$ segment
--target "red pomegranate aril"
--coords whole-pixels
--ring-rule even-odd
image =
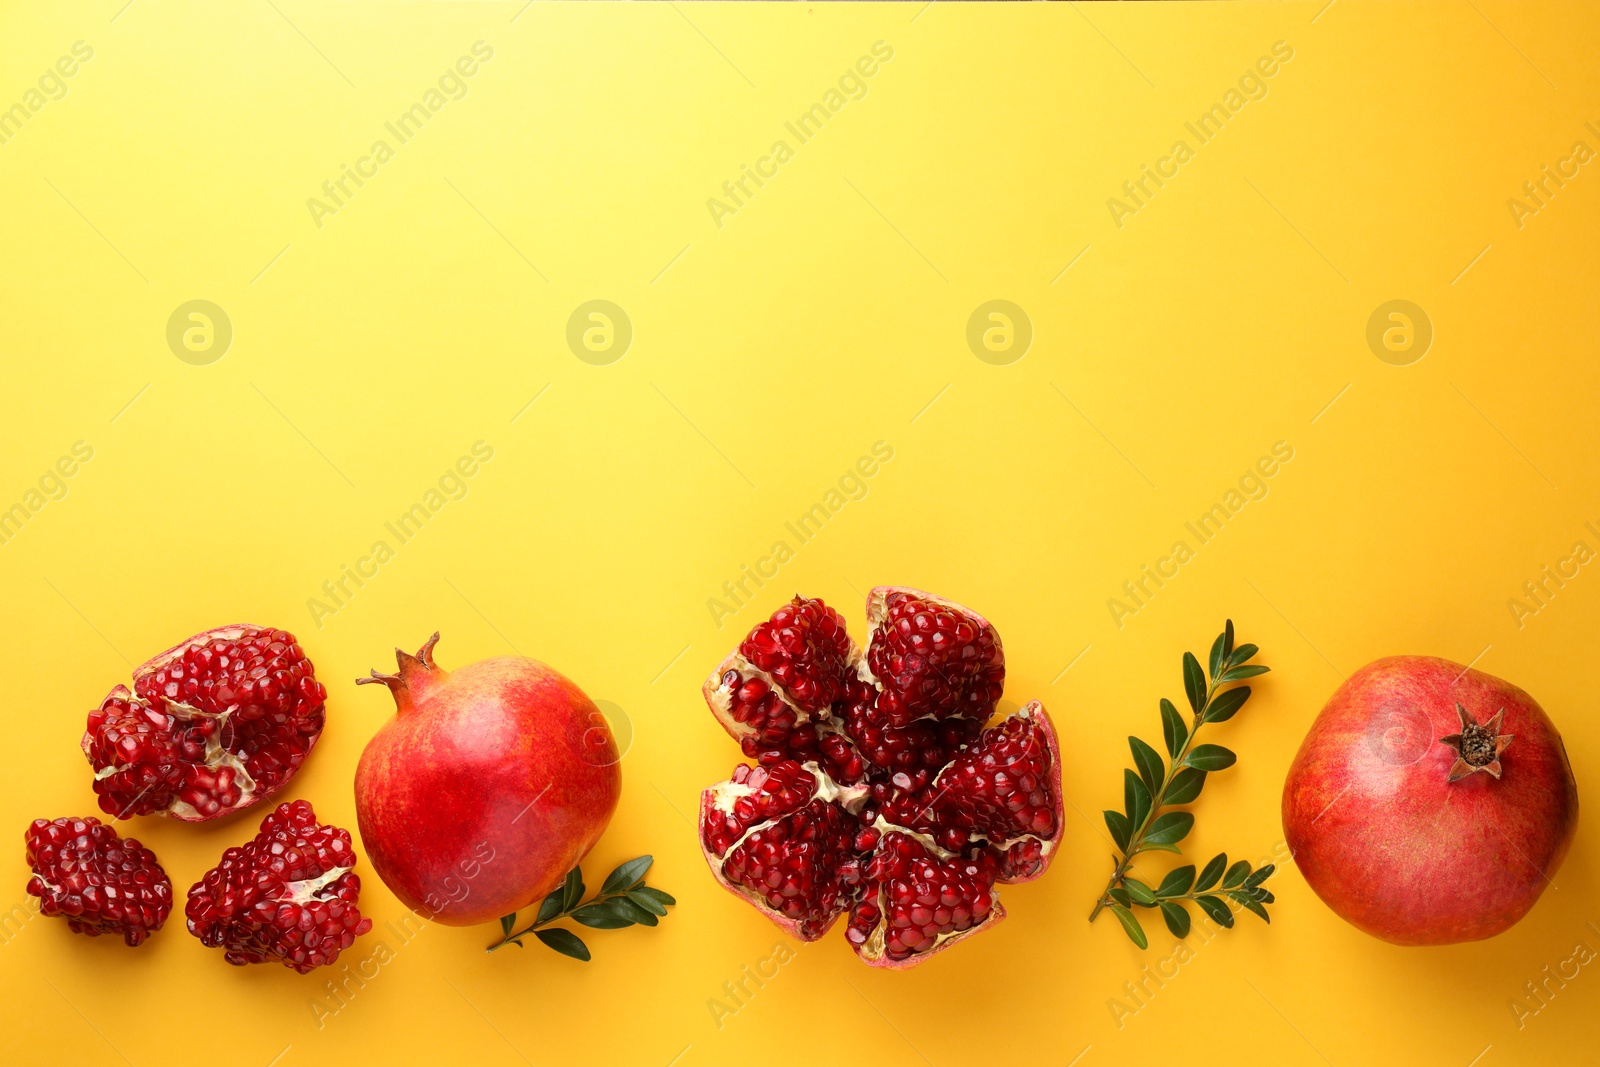
[[[173,905],[172,883],[153,854],[133,838],[121,839],[114,829],[95,818],[64,818],[34,821],[25,832],[26,859],[33,872],[26,890],[41,901],[40,914],[66,917],[70,930],[89,936],[120,934],[128,946],[137,946],[165,923]]]
[[[190,889],[185,911],[189,931],[210,947],[224,947],[227,962],[237,965],[278,962],[303,974],[332,962],[373,926],[357,909],[360,881],[352,871],[356,858],[348,831],[319,823],[310,804],[302,800],[281,805],[264,819],[259,834],[245,845],[227,849],[219,864]]]

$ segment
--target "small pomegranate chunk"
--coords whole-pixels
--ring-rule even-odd
[[[119,684],[89,716],[81,746],[95,773],[93,787],[103,810],[119,819],[156,812],[186,821],[203,821],[250,806],[277,793],[299,767],[322,732],[326,692],[292,634],[281,630],[238,624],[201,633],[136,668],[133,691]]]
[[[362,917],[357,907],[360,883],[352,869],[357,861],[348,831],[319,823],[310,804],[299,800],[281,805],[265,818],[256,837],[245,845],[226,849],[219,864],[190,889],[185,911],[188,929],[207,946],[226,948],[225,959],[233,965],[278,962],[303,974],[332,962],[372,927],[371,919]]]
[[[846,938],[863,960],[876,967],[907,968],[1002,918],[994,887],[1040,876],[1052,859],[1063,830],[1059,750],[1049,717],[1035,701],[985,731],[1003,689],[1004,661],[999,637],[986,620],[958,605],[918,590],[879,587],[867,599],[873,634],[865,658],[851,643],[836,612],[816,600],[797,598],[755,629],[707,682],[703,691],[715,716],[759,767],[737,766],[731,779],[704,791],[701,809],[701,846],[717,880],[794,936],[808,941],[821,938],[841,915],[848,915]]]
[[[25,832],[26,859],[33,872],[26,891],[41,900],[40,911],[42,915],[66,917],[70,930],[90,936],[121,934],[127,946],[137,946],[162,926],[170,914],[173,898],[170,880],[152,852],[142,847],[137,839],[123,839],[109,826],[92,817],[34,821]]]

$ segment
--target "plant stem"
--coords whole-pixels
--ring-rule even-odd
[[[547,925],[569,917],[578,909],[589,905],[601,903],[619,897],[626,896],[627,890],[621,892],[596,896],[587,901],[581,901],[569,910],[564,910],[546,919],[536,920],[525,929],[504,935],[501,940],[489,946],[486,950],[491,952],[538,930]]]
[[[546,920],[536,921],[525,929],[506,935],[499,941],[489,946],[486,950],[491,952],[537,930],[547,924],[569,916],[570,912],[564,911]]]
[[[1211,679],[1200,711],[1194,713],[1194,721],[1179,754],[1172,761],[1161,787],[1160,794],[1152,799],[1151,807],[1141,824],[1130,835],[1128,848],[1123,858],[1117,865],[1102,894],[1091,913],[1088,921],[1093,922],[1105,907],[1113,903],[1110,893],[1122,883],[1131,867],[1133,859],[1141,850],[1144,836],[1163,806],[1167,792],[1181,765],[1193,746],[1199,730],[1205,724],[1202,717],[1220,686],[1218,679]]]

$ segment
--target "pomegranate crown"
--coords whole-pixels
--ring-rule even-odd
[[[1461,724],[1461,732],[1440,738],[1440,742],[1455,749],[1456,757],[1451,766],[1447,781],[1452,783],[1479,771],[1483,771],[1498,780],[1502,773],[1501,755],[1513,740],[1513,735],[1500,733],[1505,709],[1498,710],[1486,723],[1478,724],[1459,701],[1456,708]]]
[[[431,674],[439,670],[432,656],[433,650],[440,638],[440,633],[435,631],[414,656],[397,647],[395,651],[398,670],[392,674],[383,674],[372,668],[369,677],[356,678],[356,684],[384,684],[398,697],[401,692],[410,688],[410,683],[421,673]]]

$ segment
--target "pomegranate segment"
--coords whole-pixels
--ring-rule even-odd
[[[993,715],[1004,688],[1004,656],[999,637],[985,619],[947,600],[916,590],[879,587],[868,596],[868,615],[873,631],[866,662],[882,693],[877,706],[878,717],[889,726],[902,727],[923,716],[938,719],[961,716],[983,722]]]
[[[862,959],[876,966],[906,968],[1003,919],[1005,912],[992,891],[999,872],[994,854],[978,847],[965,856],[951,856],[911,834],[893,831],[884,834],[867,868],[867,891],[852,910],[845,936]]]
[[[135,669],[133,692],[118,684],[89,717],[81,746],[95,773],[94,787],[102,809],[120,819],[142,814],[163,814],[186,821],[202,821],[243,809],[278,792],[299,767],[322,732],[326,692],[291,633],[243,624],[202,632]]]
[[[752,632],[703,688],[712,711],[759,767],[739,766],[730,780],[708,789],[702,797],[700,841],[717,880],[799,939],[816,940],[847,913],[847,939],[864,962],[880,967],[905,968],[994,923],[1005,914],[994,894],[995,884],[1037,878],[1052,859],[1063,830],[1059,750],[1048,716],[1036,701],[985,731],[1003,686],[1004,662],[999,638],[987,621],[953,603],[916,590],[880,587],[867,598],[874,634],[865,658],[850,642],[836,613],[817,600],[797,598]]]
[[[65,917],[72,931],[90,936],[120,934],[128,946],[137,946],[163,925],[171,911],[173,898],[171,881],[152,853],[133,838],[121,839],[114,829],[93,817],[34,821],[25,832],[26,858],[33,873],[26,890],[41,901],[40,914]]]
[[[264,819],[259,834],[244,846],[227,849],[218,865],[190,889],[185,911],[188,929],[208,947],[224,947],[226,961],[235,965],[278,962],[303,974],[332,962],[373,926],[357,909],[360,881],[352,871],[357,859],[347,830],[318,823],[310,803],[301,800],[282,804]]]
[[[845,695],[845,687],[855,675],[860,653],[849,637],[841,617],[821,601],[796,597],[755,628],[709,679],[702,690],[714,714],[747,755],[768,764],[793,755],[818,753],[821,738],[815,724],[829,724],[833,704]]]
[[[815,764],[783,760],[768,768],[739,765],[730,779],[703,792],[701,811],[702,851],[723,885],[742,897],[792,935],[806,941],[818,940],[848,907],[861,878],[861,861],[853,845],[861,826],[856,815],[865,787],[839,787]]]

